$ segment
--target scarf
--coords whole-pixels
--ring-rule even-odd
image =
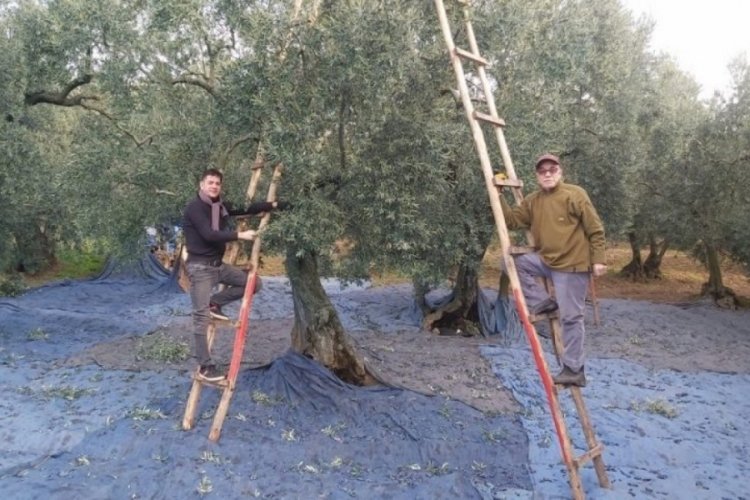
[[[230,215],[229,214],[220,197],[215,201],[208,196],[203,191],[199,190],[198,197],[205,203],[211,206],[211,229],[215,231],[220,231],[219,223],[221,217]]]

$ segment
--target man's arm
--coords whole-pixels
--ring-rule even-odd
[[[513,207],[509,205],[502,194],[499,196],[506,224],[510,230],[523,229],[530,227],[530,211],[528,206],[527,199],[524,199],[520,205]]]
[[[271,211],[275,209],[282,210],[288,208],[289,204],[283,201],[276,201],[272,202],[256,202],[251,204],[244,209],[228,209],[229,216],[251,215],[255,215],[257,214]]]

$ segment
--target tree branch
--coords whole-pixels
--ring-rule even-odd
[[[114,126],[121,132],[130,138],[136,145],[136,147],[140,147],[145,144],[150,145],[155,134],[151,134],[139,140],[133,133],[121,126],[115,118],[108,112],[102,109],[82,102],[80,106],[90,111],[97,113],[111,121]]]
[[[70,97],[70,93],[79,87],[91,82],[94,77],[90,74],[85,74],[74,79],[70,82],[59,92],[44,91],[30,92],[25,93],[24,98],[25,104],[32,106],[44,103],[68,107],[82,105],[83,99],[98,99],[97,97],[80,95]]]
[[[172,80],[173,85],[181,84],[190,85],[196,86],[203,89],[207,92],[214,97],[216,97],[216,90],[213,85],[212,85],[202,77],[197,77],[188,75],[184,75],[179,77]]]
[[[217,167],[220,169],[224,169],[230,155],[239,145],[249,141],[254,140],[259,141],[260,139],[253,134],[249,133],[245,135],[237,138],[231,142],[227,148],[221,155],[219,158]]]

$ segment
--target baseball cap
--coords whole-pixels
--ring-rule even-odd
[[[560,162],[558,157],[552,154],[547,153],[542,155],[538,158],[537,159],[535,163],[535,169],[538,169],[540,165],[544,162],[551,162],[559,166]]]

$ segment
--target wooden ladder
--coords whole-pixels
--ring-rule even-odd
[[[200,397],[204,386],[213,387],[222,390],[222,395],[214,416],[209,435],[209,439],[215,442],[219,439],[224,420],[227,414],[230,402],[236,387],[236,383],[242,361],[257,277],[260,255],[262,230],[268,225],[270,218],[270,212],[266,212],[261,219],[257,229],[258,235],[254,240],[250,260],[250,269],[239,313],[239,321],[237,322],[231,359],[226,378],[217,382],[208,382],[198,377],[198,369],[194,372],[192,386],[188,398],[182,424],[183,430],[188,430],[194,427]],[[272,179],[267,192],[266,201],[271,202],[276,201],[276,192],[282,169],[281,165],[277,165],[274,170]],[[259,180],[260,168],[254,168],[252,173],[250,200]],[[208,332],[209,351],[212,347],[216,331],[216,322],[212,319]]]
[[[524,184],[517,177],[503,133],[504,121],[498,116],[490,83],[486,71],[489,61],[481,56],[471,22],[469,0],[455,0],[462,10],[469,50],[462,49],[455,46],[448,16],[443,0],[434,0],[445,41],[449,52],[465,114],[469,123],[480,162],[502,250],[503,259],[518,313],[531,347],[534,359],[546,393],[561,451],[562,459],[567,469],[573,498],[580,499],[585,498],[579,471],[580,467],[588,461],[592,461],[601,487],[611,488],[603,459],[603,445],[598,442],[594,431],[579,386],[556,386],[553,382],[533,322],[548,318],[552,331],[553,343],[558,360],[562,349],[559,317],[556,313],[537,317],[529,315],[521,288],[513,256],[534,249],[531,235],[527,233],[528,247],[517,247],[512,245],[500,202],[501,188],[509,187],[517,204],[523,200],[522,188]],[[580,455],[575,457],[557,394],[560,389],[568,389],[572,395],[588,449]],[[467,83],[463,64],[465,60],[472,64],[475,69],[473,76],[479,77],[487,112],[478,111],[474,107]],[[493,171],[485,140],[482,123],[491,126],[498,144],[505,173],[496,176]]]

